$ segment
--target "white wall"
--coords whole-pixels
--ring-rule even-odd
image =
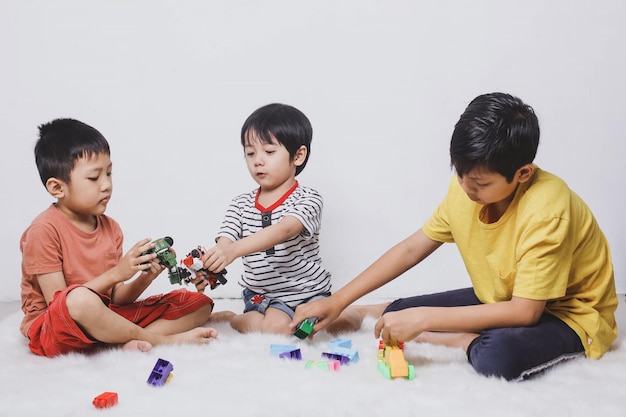
[[[454,123],[472,98],[484,92],[503,91],[519,96],[533,106],[541,119],[542,138],[537,164],[561,176],[589,203],[612,245],[618,290],[626,292],[624,160],[624,109],[626,62],[626,3],[620,1],[527,1],[523,2],[481,1],[257,1],[47,1],[4,0],[0,5],[0,112],[1,250],[4,260],[0,300],[19,300],[20,263],[19,238],[34,216],[52,202],[38,179],[32,152],[38,125],[58,117],[74,117],[98,128],[112,145],[115,191],[107,213],[118,220],[125,231],[127,249],[140,238],[172,235],[179,255],[200,243],[211,244],[230,198],[256,186],[246,171],[238,134],[244,119],[259,106],[279,101],[297,106],[308,115],[315,127],[311,161],[299,178],[302,183],[318,189],[326,199],[322,237],[324,261],[333,272],[337,289],[392,245],[421,226],[443,196],[450,176],[448,145]],[[465,286],[469,284],[455,247],[449,244],[419,266],[374,295],[406,295]],[[215,297],[239,295],[236,279],[241,267],[238,261],[229,268],[230,284],[211,293]],[[151,291],[172,289],[165,274]]]

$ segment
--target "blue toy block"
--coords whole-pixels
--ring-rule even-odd
[[[293,345],[272,344],[270,347],[270,354],[273,356],[280,356],[280,354],[287,352],[291,352],[297,349],[298,348],[294,345]]]
[[[159,358],[156,363],[147,381],[148,384],[155,386],[161,386],[165,384],[171,375],[171,373],[173,370],[173,365],[169,361]]]
[[[354,349],[337,347],[331,352],[334,354],[345,356],[349,358],[349,362],[354,362],[354,363],[358,362],[359,358],[358,351]]]
[[[332,352],[335,348],[352,348],[352,344],[350,339],[342,338],[338,338],[328,342],[328,346],[330,351]]]

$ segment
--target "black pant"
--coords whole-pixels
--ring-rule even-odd
[[[479,336],[472,341],[467,350],[468,360],[477,372],[484,375],[502,377],[508,380],[523,380],[559,362],[579,356],[584,353],[584,348],[577,334],[566,324],[551,314],[544,313],[537,324],[531,327],[498,328],[481,331]],[[471,288],[406,298],[396,300],[387,307],[385,312],[402,310],[408,308],[424,306],[449,307],[475,305],[481,304]]]

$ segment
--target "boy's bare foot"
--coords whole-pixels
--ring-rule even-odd
[[[230,322],[233,317],[236,316],[236,313],[229,311],[220,311],[218,312],[213,312],[209,318],[208,323]]]
[[[357,309],[352,307],[348,307],[341,313],[339,317],[330,323],[326,329],[330,334],[335,335],[346,332],[350,332],[358,330],[361,326],[364,318],[365,317],[362,312]]]
[[[165,337],[163,344],[207,344],[211,341],[216,338],[218,334],[217,330],[212,328],[206,327],[198,327],[185,332],[175,334],[171,335]]]
[[[123,345],[122,350],[147,352],[147,351],[151,350],[152,346],[149,342],[140,340],[132,340]]]
[[[218,334],[217,330],[210,328],[198,327],[185,332],[162,336],[157,336],[158,343],[151,343],[147,341],[139,340],[131,340],[123,345],[123,350],[147,352],[152,349],[153,344],[166,344],[170,345],[175,344],[207,344],[212,340],[216,338]]]

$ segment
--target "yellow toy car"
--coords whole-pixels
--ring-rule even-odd
[[[402,343],[392,346],[386,346],[384,341],[380,340],[379,344],[378,359],[378,371],[387,379],[404,378],[410,380],[415,379],[415,373],[414,366],[407,361],[404,356]]]

